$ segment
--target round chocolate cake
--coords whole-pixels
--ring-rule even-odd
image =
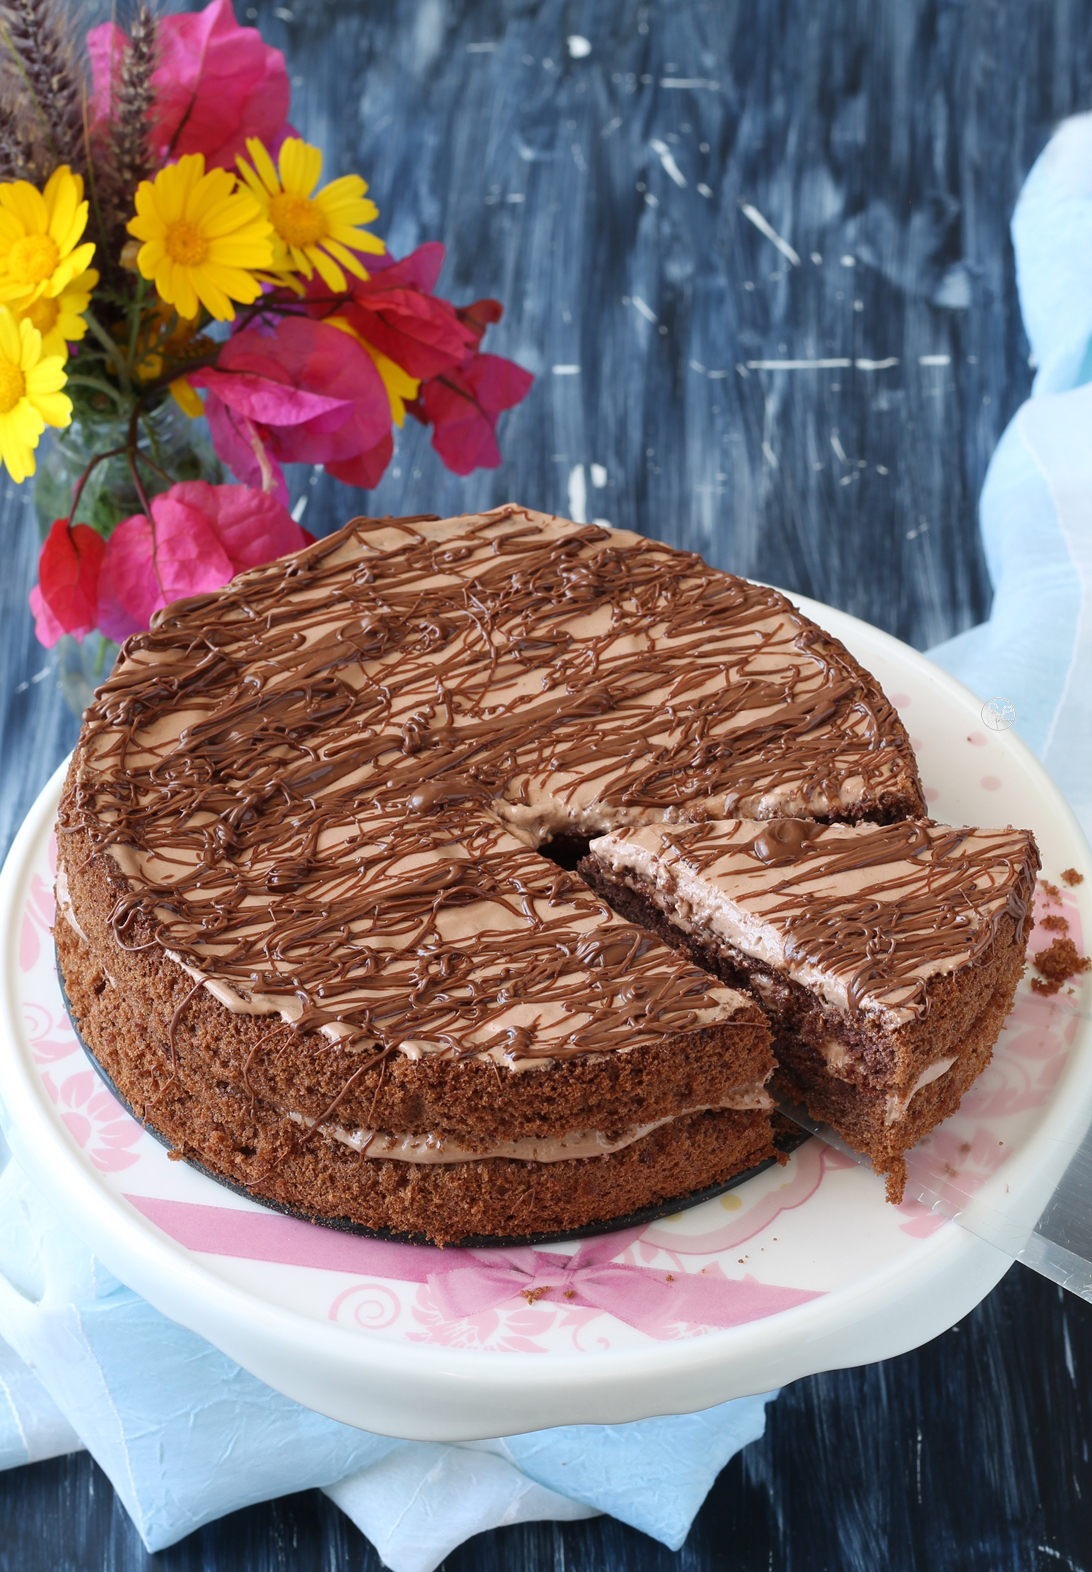
[[[767,1084],[774,1069],[768,1016],[748,991],[715,977],[648,925],[612,910],[610,889],[574,871],[592,837],[649,827],[796,817],[824,822],[888,824],[925,815],[913,753],[898,718],[870,675],[782,596],[631,533],[578,525],[511,506],[461,519],[360,519],[297,555],[245,573],[221,591],[172,605],[130,641],[87,714],[60,805],[57,949],[69,1005],[84,1042],[137,1116],[183,1156],[258,1198],[311,1217],[440,1243],[578,1230],[714,1187],[774,1155]]]

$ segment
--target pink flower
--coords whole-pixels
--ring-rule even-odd
[[[274,497],[241,485],[213,486],[203,481],[179,483],[151,500],[152,521],[141,513],[119,523],[109,539],[99,581],[98,624],[105,636],[120,642],[132,633],[147,627],[153,614],[174,600],[215,590],[242,571],[304,547],[312,538]]]
[[[87,524],[69,526],[66,520],[55,520],[39,557],[39,582],[30,592],[30,605],[35,618],[35,634],[43,645],[51,648],[66,632],[81,640],[95,628],[100,571],[106,547],[102,537]]]
[[[207,166],[234,169],[236,154],[245,153],[247,136],[258,136],[274,155],[286,135],[290,87],[283,53],[264,44],[257,29],[237,26],[230,0],[213,0],[201,12],[161,16],[157,26],[158,63],[152,77],[157,103],[150,139],[157,164],[191,153],[205,153]],[[116,24],[106,23],[89,31],[87,41],[92,67],[91,122],[96,127],[110,120],[114,91],[129,39]]]
[[[368,352],[351,335],[305,317],[283,318],[271,335],[249,328],[227,340],[216,366],[191,373],[190,385],[209,389],[205,407],[216,452],[237,477],[286,499],[281,462],[322,463],[335,477],[353,484],[374,485],[375,480],[361,478],[389,459],[391,407],[382,378]]]

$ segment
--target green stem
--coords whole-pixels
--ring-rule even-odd
[[[118,389],[99,379],[81,374],[69,374],[66,379],[67,384],[91,388],[109,395],[120,407],[124,407],[126,400]]]
[[[85,320],[92,333],[105,351],[108,362],[112,363],[118,375],[123,394],[129,395],[131,390],[128,366],[117,345],[89,309],[84,312]]]
[[[138,275],[138,282],[136,295],[130,307],[131,322],[128,345],[128,359],[131,366],[134,362],[141,323],[143,301],[146,290],[146,282],[142,275]]]
[[[102,675],[104,665],[107,642],[104,636],[100,634],[100,640],[99,647],[92,675],[96,679]]]

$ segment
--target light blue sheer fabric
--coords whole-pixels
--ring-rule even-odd
[[[112,1277],[64,1226],[11,1161],[0,1175],[0,1365],[0,1466],[15,1466],[86,1446],[105,1469],[149,1550],[164,1548],[202,1524],[243,1505],[313,1486],[323,1487],[365,1532],[394,1572],[430,1572],[454,1546],[483,1529],[537,1518],[574,1519],[607,1512],[678,1548],[719,1469],[745,1444],[763,1434],[767,1396],[729,1402],[702,1414],[612,1427],[575,1427],[457,1447],[395,1441],[322,1418],[270,1389],[199,1337],[169,1321]]]
[[[928,653],[984,699],[1003,697],[1015,706],[1017,730],[1043,761],[1068,798],[1087,834],[1092,835],[1092,265],[1092,114],[1065,121],[1030,172],[1015,211],[1012,225],[1022,312],[1038,368],[1032,396],[1011,421],[991,461],[981,499],[980,525],[995,596],[990,620]]]

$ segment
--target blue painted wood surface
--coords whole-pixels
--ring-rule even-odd
[[[1006,225],[1023,177],[1060,117],[1092,105],[1092,0],[463,0],[296,0],[253,7],[236,7],[289,55],[296,126],[326,148],[328,173],[366,173],[392,250],[439,238],[449,247],[441,290],[460,301],[496,293],[508,309],[486,346],[522,361],[539,379],[526,403],[502,421],[503,468],[462,481],[447,474],[409,421],[380,490],[356,497],[305,469],[291,478],[312,530],[328,531],[354,512],[455,512],[509,499],[599,518],[702,551],[712,562],[814,595],[924,647],[984,617],[991,594],[975,526],[975,501],[994,443],[1031,382]],[[678,1556],[616,1523],[529,1526],[485,1534],[448,1558],[447,1570],[684,1568],[1017,1572],[1092,1567],[1092,1470],[1089,1465],[1092,1310],[1017,1267],[961,1327],[902,1359],[796,1383],[771,1410],[767,1437],[726,1468]],[[246,1510],[148,1558],[106,1481],[85,1455],[0,1475],[0,1572],[177,1572],[378,1567],[363,1537],[317,1492]],[[0,849],[76,734],[25,610],[38,547],[28,497],[0,488]],[[844,365],[770,370],[768,361],[849,361]]]

